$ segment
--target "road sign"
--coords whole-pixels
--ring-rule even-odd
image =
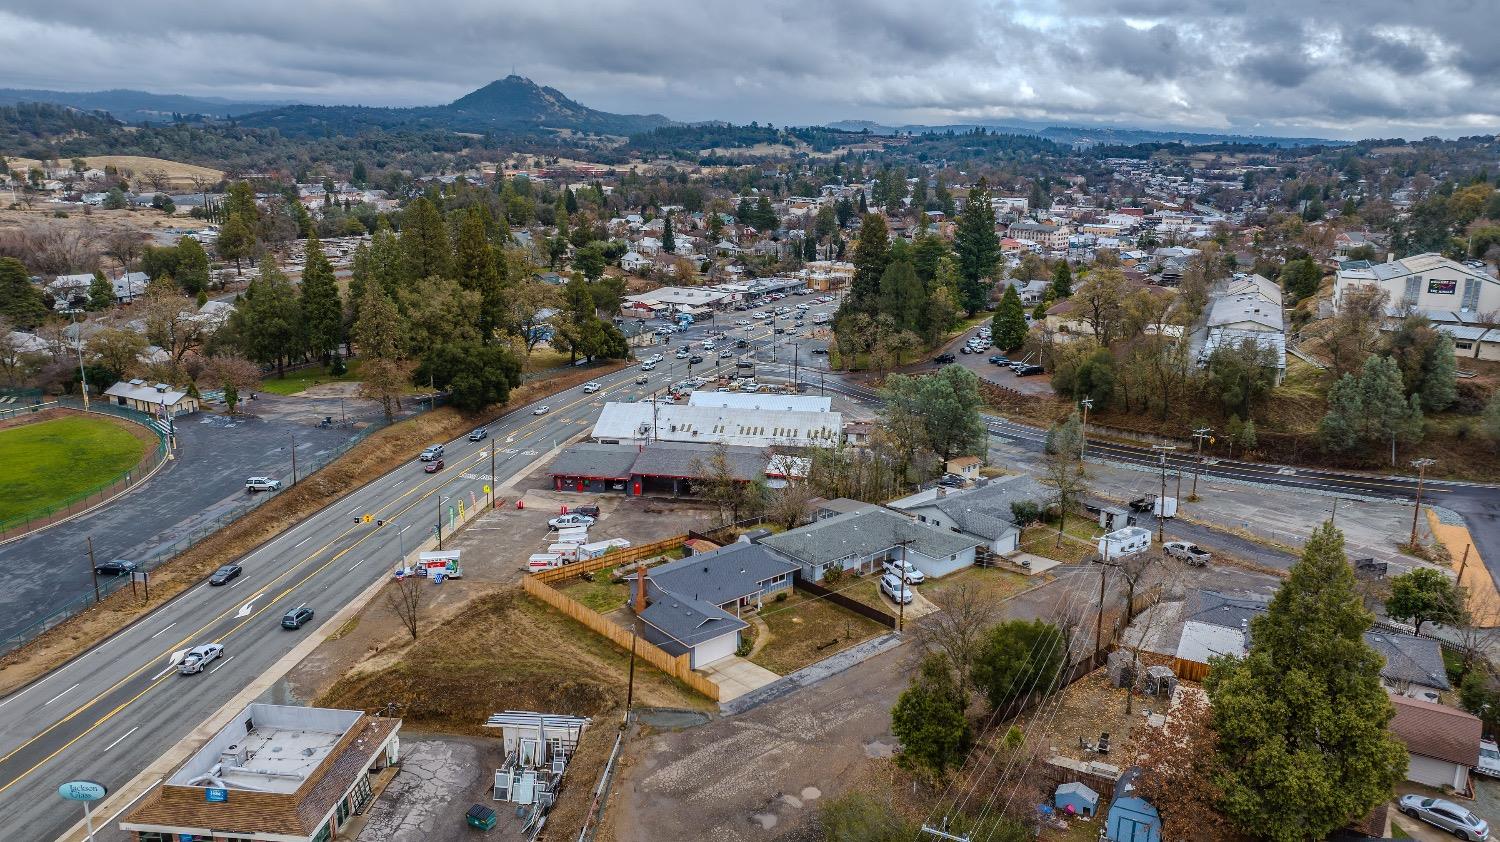
[[[364,523],[368,523],[372,522],[374,518],[372,514],[365,514],[362,519]]]
[[[491,487],[488,483],[483,486],[483,492],[487,494],[491,492]]]
[[[69,800],[89,802],[99,800],[105,797],[108,793],[107,787],[100,783],[87,780],[77,780],[63,783],[57,791],[62,798]]]
[[[207,802],[220,803],[225,803],[228,799],[228,790],[224,788],[205,788],[205,799]]]

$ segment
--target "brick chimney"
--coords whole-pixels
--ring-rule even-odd
[[[634,601],[634,610],[636,614],[642,613],[647,607],[646,589],[647,579],[646,567],[643,561],[637,565],[636,590]]]

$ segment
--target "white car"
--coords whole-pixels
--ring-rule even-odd
[[[583,527],[591,526],[594,522],[594,518],[584,515],[574,513],[564,515],[551,519],[548,523],[551,528],[556,529]]]
[[[1478,764],[1474,771],[1478,774],[1485,777],[1500,779],[1500,746],[1495,741],[1480,739],[1480,751]]]
[[[677,359],[685,359],[689,356],[689,352],[679,349],[674,356]]]
[[[908,561],[894,560],[888,560],[883,565],[883,570],[885,574],[900,576],[904,575],[905,580],[910,584],[915,585],[922,584],[925,580],[925,575]]]
[[[597,392],[602,388],[601,384],[595,381],[591,381],[583,385],[583,393],[592,393]]]
[[[806,303],[800,303],[796,305],[796,309],[801,310],[806,310],[810,309],[810,305]]]
[[[739,319],[735,321],[735,325],[741,327],[749,327],[752,323],[747,319]]]
[[[216,643],[197,646],[189,650],[178,667],[179,673],[183,675],[195,674],[203,671],[205,666],[222,655],[223,645]]]
[[[547,405],[542,405],[533,410],[533,415],[538,416],[546,414],[551,408]]]
[[[708,351],[712,351],[715,347],[715,342],[707,340],[702,343],[703,350]]]
[[[913,599],[913,591],[896,576],[888,573],[882,576],[880,582],[880,590],[898,604],[910,604]]]
[[[282,483],[278,480],[272,478],[262,477],[251,477],[246,480],[246,489],[248,492],[267,491],[277,491],[281,489]]]

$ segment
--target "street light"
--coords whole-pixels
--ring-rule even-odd
[[[1426,468],[1436,464],[1436,460],[1429,458],[1419,458],[1410,464],[1419,470],[1419,477],[1410,538],[1410,545],[1414,547],[1417,545],[1417,530],[1418,516],[1420,512],[1423,486]]]
[[[1192,436],[1197,442],[1197,465],[1195,469],[1191,494],[1191,498],[1196,501],[1198,499],[1197,490],[1198,479],[1203,463],[1203,458],[1202,451],[1203,441],[1211,436],[1213,429],[1206,427],[1202,427],[1194,430]]]
[[[404,551],[404,532],[411,528],[413,524],[409,524],[398,531],[398,544],[399,556],[398,561],[404,565],[405,552]]]
[[[1080,430],[1080,462],[1084,459],[1086,448],[1086,432],[1088,412],[1094,404],[1092,397],[1086,397],[1078,401],[1083,409],[1083,415]]]

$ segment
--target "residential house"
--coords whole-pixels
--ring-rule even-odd
[[[1026,501],[1044,505],[1054,495],[1028,475],[1018,474],[993,479],[985,485],[966,491],[953,491],[940,487],[925,490],[890,503],[891,507],[915,517],[918,522],[957,532],[978,540],[991,553],[999,555],[1013,552],[1018,549],[1021,525],[1017,523],[1011,509],[1012,503]]]
[[[1388,728],[1406,745],[1409,756],[1406,779],[1432,787],[1448,788],[1465,795],[1470,794],[1470,770],[1478,764],[1480,743],[1483,731],[1481,720],[1470,713],[1437,703],[1398,696],[1392,696],[1396,714]]]
[[[1286,342],[1284,316],[1280,288],[1276,283],[1257,274],[1236,276],[1212,296],[1206,319],[1206,335],[1198,356],[1199,365],[1206,365],[1211,355],[1220,348],[1242,347],[1246,341],[1271,351],[1275,356],[1276,382],[1281,383],[1286,371]]]
[[[939,577],[973,565],[976,549],[982,542],[951,530],[917,522],[910,517],[880,506],[867,504],[850,511],[763,539],[763,544],[801,565],[800,576],[809,581],[821,581],[828,570],[835,567],[861,574],[873,572],[885,561],[903,558],[930,577]]]
[[[761,544],[742,541],[651,568],[647,572],[647,577],[656,588],[664,592],[708,602],[729,613],[740,617],[747,611],[757,610],[778,593],[790,590],[799,565]],[[634,582],[638,576],[631,574],[625,580]]]
[[[628,252],[620,258],[620,267],[627,272],[639,273],[652,265],[652,260],[633,250]]]
[[[1051,283],[1044,280],[1032,280],[1023,282],[1013,282],[1016,287],[1019,299],[1024,306],[1035,306],[1043,301]]]
[[[983,460],[976,456],[960,456],[949,459],[945,464],[945,470],[947,474],[958,477],[969,483],[976,481],[979,477],[979,471],[983,464]]]

